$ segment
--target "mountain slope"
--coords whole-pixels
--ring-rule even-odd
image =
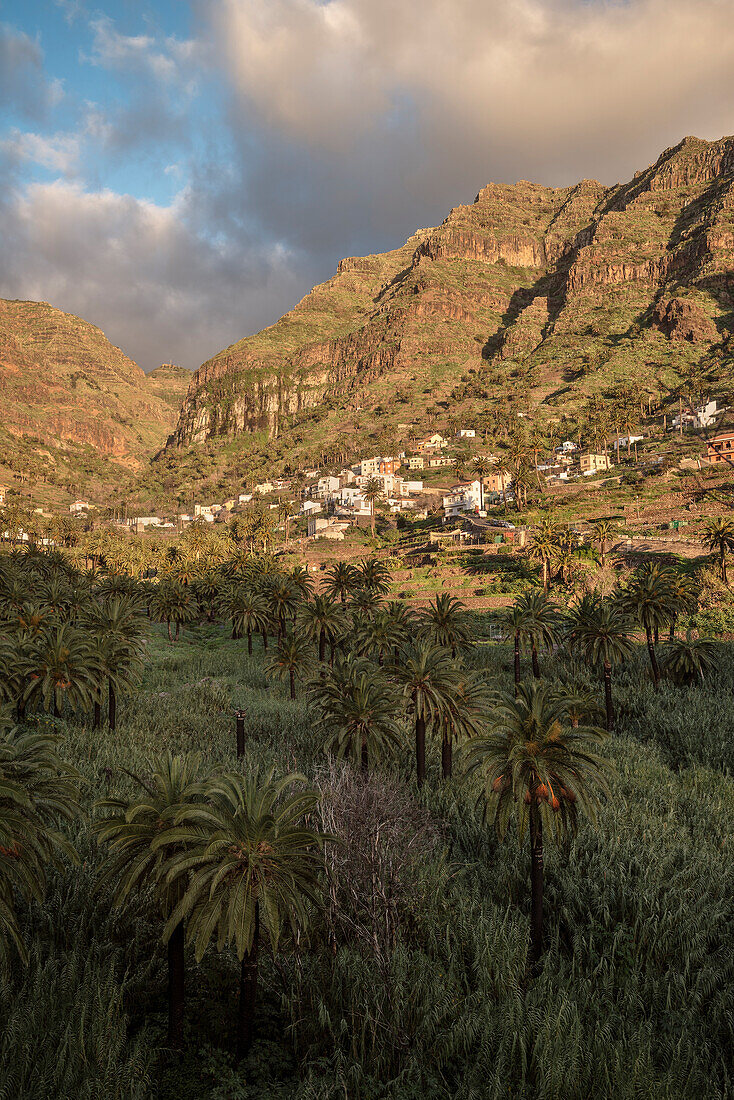
[[[440,227],[418,231],[403,247],[381,255],[342,260],[333,279],[317,287],[275,325],[220,352],[194,374],[168,449],[210,441],[283,436],[296,447],[306,439],[299,425],[309,419],[309,439],[324,441],[362,432],[361,410],[390,435],[400,420],[424,422],[442,408],[470,416],[478,403],[501,394],[509,401],[520,395],[530,411],[549,418],[580,408],[590,395],[625,382],[658,394],[675,384],[681,370],[693,364],[728,364],[734,284],[734,138],[711,143],[688,137],[627,183],[608,188],[590,179],[560,190],[525,182],[483,187],[473,204],[455,207]]]
[[[138,468],[162,444],[176,420],[176,410],[187,384],[179,368],[160,368],[147,377],[140,367],[109,342],[101,330],[86,321],[44,303],[0,300],[0,397],[3,409],[2,427],[12,436],[56,446],[87,446],[125,467]]]

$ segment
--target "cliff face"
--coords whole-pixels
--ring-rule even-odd
[[[609,188],[589,179],[560,190],[521,181],[513,186],[489,185],[480,191],[474,203],[454,208],[441,226],[420,231],[401,248],[382,255],[342,260],[334,277],[314,290],[272,327],[237,343],[205,363],[193,377],[169,446],[180,446],[244,432],[284,433],[308,408],[335,408],[333,431],[344,430],[346,411],[373,406],[375,416],[389,419],[398,387],[411,389],[410,419],[418,419],[429,402],[456,395],[457,382],[469,373],[498,380],[520,370],[537,404],[547,407],[579,399],[614,382],[633,381],[640,386],[677,370],[675,355],[690,345],[699,350],[724,349],[733,318],[730,281],[734,273],[734,137],[711,143],[688,137],[628,183]],[[559,383],[576,369],[586,376],[571,396]]]
[[[176,411],[187,388],[182,376],[149,377],[95,326],[44,303],[0,300],[0,399],[3,408],[2,427],[13,437],[28,437],[47,444],[87,444],[100,453],[132,468],[140,466],[163,442],[176,421]]]

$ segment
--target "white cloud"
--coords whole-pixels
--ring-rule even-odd
[[[116,28],[113,20],[106,16],[98,16],[90,22],[93,38],[92,52],[86,60],[105,68],[129,71],[145,72],[156,81],[167,85],[173,82],[191,85],[191,71],[196,61],[197,45],[195,40],[183,40],[170,36],[159,42],[155,37],[148,35],[127,36],[120,33]]]
[[[5,208],[0,210],[0,249],[5,258],[0,273],[0,296],[47,301],[101,326],[109,337],[148,370],[167,359],[194,368],[220,348],[261,324],[271,302],[295,295],[300,281],[294,269],[294,257],[273,244],[212,241],[192,220],[195,204],[186,190],[168,207],[108,191],[88,192],[78,183],[59,181],[48,184],[34,184],[5,198]]]
[[[5,140],[0,143],[0,150],[17,162],[29,161],[53,171],[68,175],[77,168],[80,150],[80,140],[76,134],[57,134],[46,136],[27,131],[22,132],[14,128]]]

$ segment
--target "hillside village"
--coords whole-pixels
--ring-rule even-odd
[[[728,419],[726,406],[714,399],[694,409],[683,409],[659,432],[644,430],[606,438],[593,449],[586,449],[582,438],[561,440],[551,451],[535,450],[523,476],[507,457],[484,452],[475,427],[457,427],[451,437],[435,431],[394,455],[369,455],[342,467],[310,467],[291,477],[268,477],[225,499],[192,501],[190,509],[169,514],[125,515],[112,517],[114,524],[139,535],[146,532],[177,533],[196,523],[221,525],[258,510],[270,515],[266,525],[271,535],[301,545],[314,540],[343,541],[351,530],[368,529],[374,534],[376,522],[405,528],[416,522],[429,520],[449,528],[463,525],[481,539],[490,532],[497,541],[513,541],[515,525],[508,518],[527,508],[527,480],[532,479],[534,493],[559,502],[575,483],[614,488],[633,473],[650,474],[672,462],[682,470],[712,470],[728,461],[734,445],[734,430]],[[0,502],[7,525],[1,537],[20,542],[36,541],[48,545],[55,541],[50,525],[60,517],[45,508],[24,509],[17,488],[0,485]],[[100,503],[77,497],[68,506],[69,517],[84,529],[109,519]]]

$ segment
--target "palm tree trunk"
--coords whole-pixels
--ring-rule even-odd
[[[452,773],[452,743],[450,738],[445,730],[442,742],[442,778],[447,779],[451,777]]]
[[[539,663],[537,650],[534,641],[531,645],[532,671],[535,679],[540,679],[540,674]]]
[[[179,922],[172,932],[167,945],[168,983],[168,1040],[170,1045],[175,1048],[180,1049],[183,1045],[184,1005],[185,999],[185,951],[184,926],[183,922]]]
[[[652,632],[650,628],[646,628],[646,640],[652,671],[655,690],[658,690],[660,678],[660,674],[654,645]]]
[[[96,730],[100,728],[101,722],[101,703],[98,699],[94,703],[93,729]]]
[[[368,750],[366,739],[363,736],[361,747],[361,771],[365,778],[368,774],[369,769]]]
[[[521,677],[520,652],[520,644],[519,633],[515,631],[514,644],[514,670],[515,692],[515,696],[517,696]]]
[[[323,663],[325,659],[326,645],[326,637],[325,632],[322,628],[319,635],[318,658],[319,662]]]
[[[115,731],[116,727],[116,695],[111,677],[108,680],[108,726],[110,731]]]
[[[677,620],[677,615],[674,614],[671,618],[670,628],[669,635],[669,640],[672,641],[675,639],[675,635]]]
[[[532,801],[530,809],[531,873],[531,927],[529,963],[531,967],[537,963],[542,955],[543,945],[543,888],[544,870],[542,824],[539,811],[536,803]]]
[[[295,700],[296,696],[295,681],[295,674],[293,669],[290,669],[289,672],[290,692],[290,696],[291,700]]]
[[[268,649],[268,641],[267,632],[264,628],[261,633],[262,633],[263,648],[266,653]]]
[[[172,643],[171,624],[170,620],[166,620],[168,638],[170,644],[171,641]]]
[[[61,718],[61,711],[59,705],[57,690],[54,688],[53,699],[53,716],[56,720]]]
[[[425,735],[426,727],[425,718],[417,716],[415,723],[416,765],[417,763],[417,781],[419,789],[424,784],[426,770],[425,751]]]
[[[721,573],[724,584],[728,586],[727,574],[726,559],[726,553],[725,548],[722,547],[720,565],[721,563]]]
[[[606,728],[607,732],[611,731],[613,727],[614,717],[611,687],[611,666],[609,661],[605,661],[603,666],[606,716]]]
[[[247,1053],[251,1044],[253,1030],[255,1005],[257,990],[259,935],[259,903],[256,902],[255,913],[255,924],[252,947],[243,957],[241,964],[241,969],[239,987],[239,998],[237,1022],[236,1055],[238,1061],[242,1059]]]
[[[252,637],[252,633],[251,629],[247,629],[248,652],[248,656],[252,656],[253,648]]]

